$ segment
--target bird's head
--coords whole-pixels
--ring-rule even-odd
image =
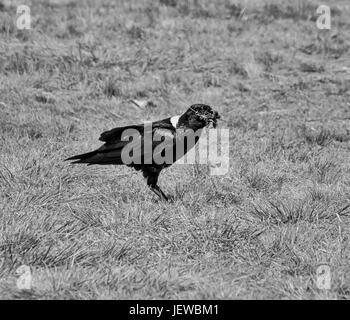
[[[201,104],[195,104],[190,106],[188,110],[181,116],[180,120],[183,124],[192,129],[195,130],[201,129],[205,127],[209,127],[211,124],[215,129],[217,125],[217,120],[221,118],[217,111],[214,111],[209,105]]]

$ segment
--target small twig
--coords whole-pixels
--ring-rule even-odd
[[[141,105],[140,107],[140,104],[137,104],[139,103],[134,100],[128,100],[131,102],[137,107],[141,110],[143,109]]]

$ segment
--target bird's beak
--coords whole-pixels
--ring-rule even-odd
[[[209,124],[208,122],[209,127],[211,124],[213,128],[216,128],[217,126],[217,120],[220,119],[220,116],[217,111],[215,111],[212,117],[212,118],[209,119]]]
[[[216,128],[217,127],[217,123],[216,120],[212,119],[209,119],[208,122],[208,127],[210,128],[211,127]]]

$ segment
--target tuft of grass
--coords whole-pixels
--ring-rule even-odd
[[[311,161],[310,160],[309,169],[310,172],[316,180],[317,182],[321,183],[325,183],[329,184],[336,183],[339,179],[341,175],[341,168],[339,165],[328,159],[319,157]]]
[[[313,4],[309,1],[304,1],[300,0],[290,4],[286,5],[285,3],[268,3],[264,5],[262,9],[259,13],[259,21],[267,23],[272,20],[281,19],[291,19],[295,21],[303,20],[316,21],[317,17],[316,10],[318,5]]]
[[[142,40],[145,36],[145,32],[141,27],[136,25],[132,25],[132,26],[128,28],[126,32],[129,37],[133,40]]]
[[[300,65],[300,70],[303,72],[324,72],[325,70],[324,66],[323,65],[311,62],[301,62]]]
[[[282,62],[282,58],[280,55],[271,53],[270,51],[266,51],[264,52],[258,52],[260,53],[255,56],[256,60],[263,65],[264,69],[264,71],[269,72],[273,71],[272,70],[273,65],[278,64],[279,64]]]
[[[286,201],[285,200],[281,201],[280,199],[264,201],[263,202],[253,203],[253,209],[251,210],[251,214],[267,224],[271,223],[279,225],[284,224],[296,224],[303,221],[310,223],[318,223],[323,220],[335,220],[339,217],[347,217],[349,214],[349,205],[335,208],[333,207],[330,208],[327,204],[311,202],[306,198],[303,199],[299,199]]]
[[[329,128],[322,127],[318,130],[311,127],[303,126],[302,126],[299,134],[301,138],[305,140],[308,144],[313,145],[318,145],[323,147],[329,145],[330,143],[334,141],[341,142],[346,142],[350,141],[350,135],[348,131],[343,131],[343,132],[327,129]]]
[[[116,81],[112,78],[108,78],[105,82],[104,89],[103,87],[103,92],[108,98],[115,97],[117,98],[118,97],[122,96],[122,92],[120,88],[117,86]]]
[[[178,0],[160,0],[160,4],[171,7],[176,7],[178,3]]]
[[[270,187],[271,183],[269,176],[265,173],[258,170],[252,170],[245,175],[245,176],[248,186],[253,189],[257,191],[262,191],[266,190]]]

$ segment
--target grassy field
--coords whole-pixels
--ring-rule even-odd
[[[194,0],[124,1],[22,0],[31,7],[32,30],[16,30],[16,1],[3,1],[0,7],[0,299],[346,299],[350,298],[350,124],[350,6],[347,1],[327,1],[332,10],[332,30],[319,30],[316,26],[317,6],[325,1],[266,1]],[[98,134],[115,126],[163,118],[183,112],[193,103],[206,103],[218,110],[230,131],[230,171],[225,176],[210,176],[206,165],[175,165],[163,171],[160,177],[160,186],[176,200],[172,203],[159,202],[147,187],[141,175],[126,167],[72,166],[62,161],[67,157],[99,147]],[[33,289],[30,293],[17,290],[15,271],[22,264],[32,267]],[[332,281],[331,290],[320,290],[316,285],[316,267],[324,262],[331,267]],[[152,101],[144,108],[136,108],[131,99]]]

